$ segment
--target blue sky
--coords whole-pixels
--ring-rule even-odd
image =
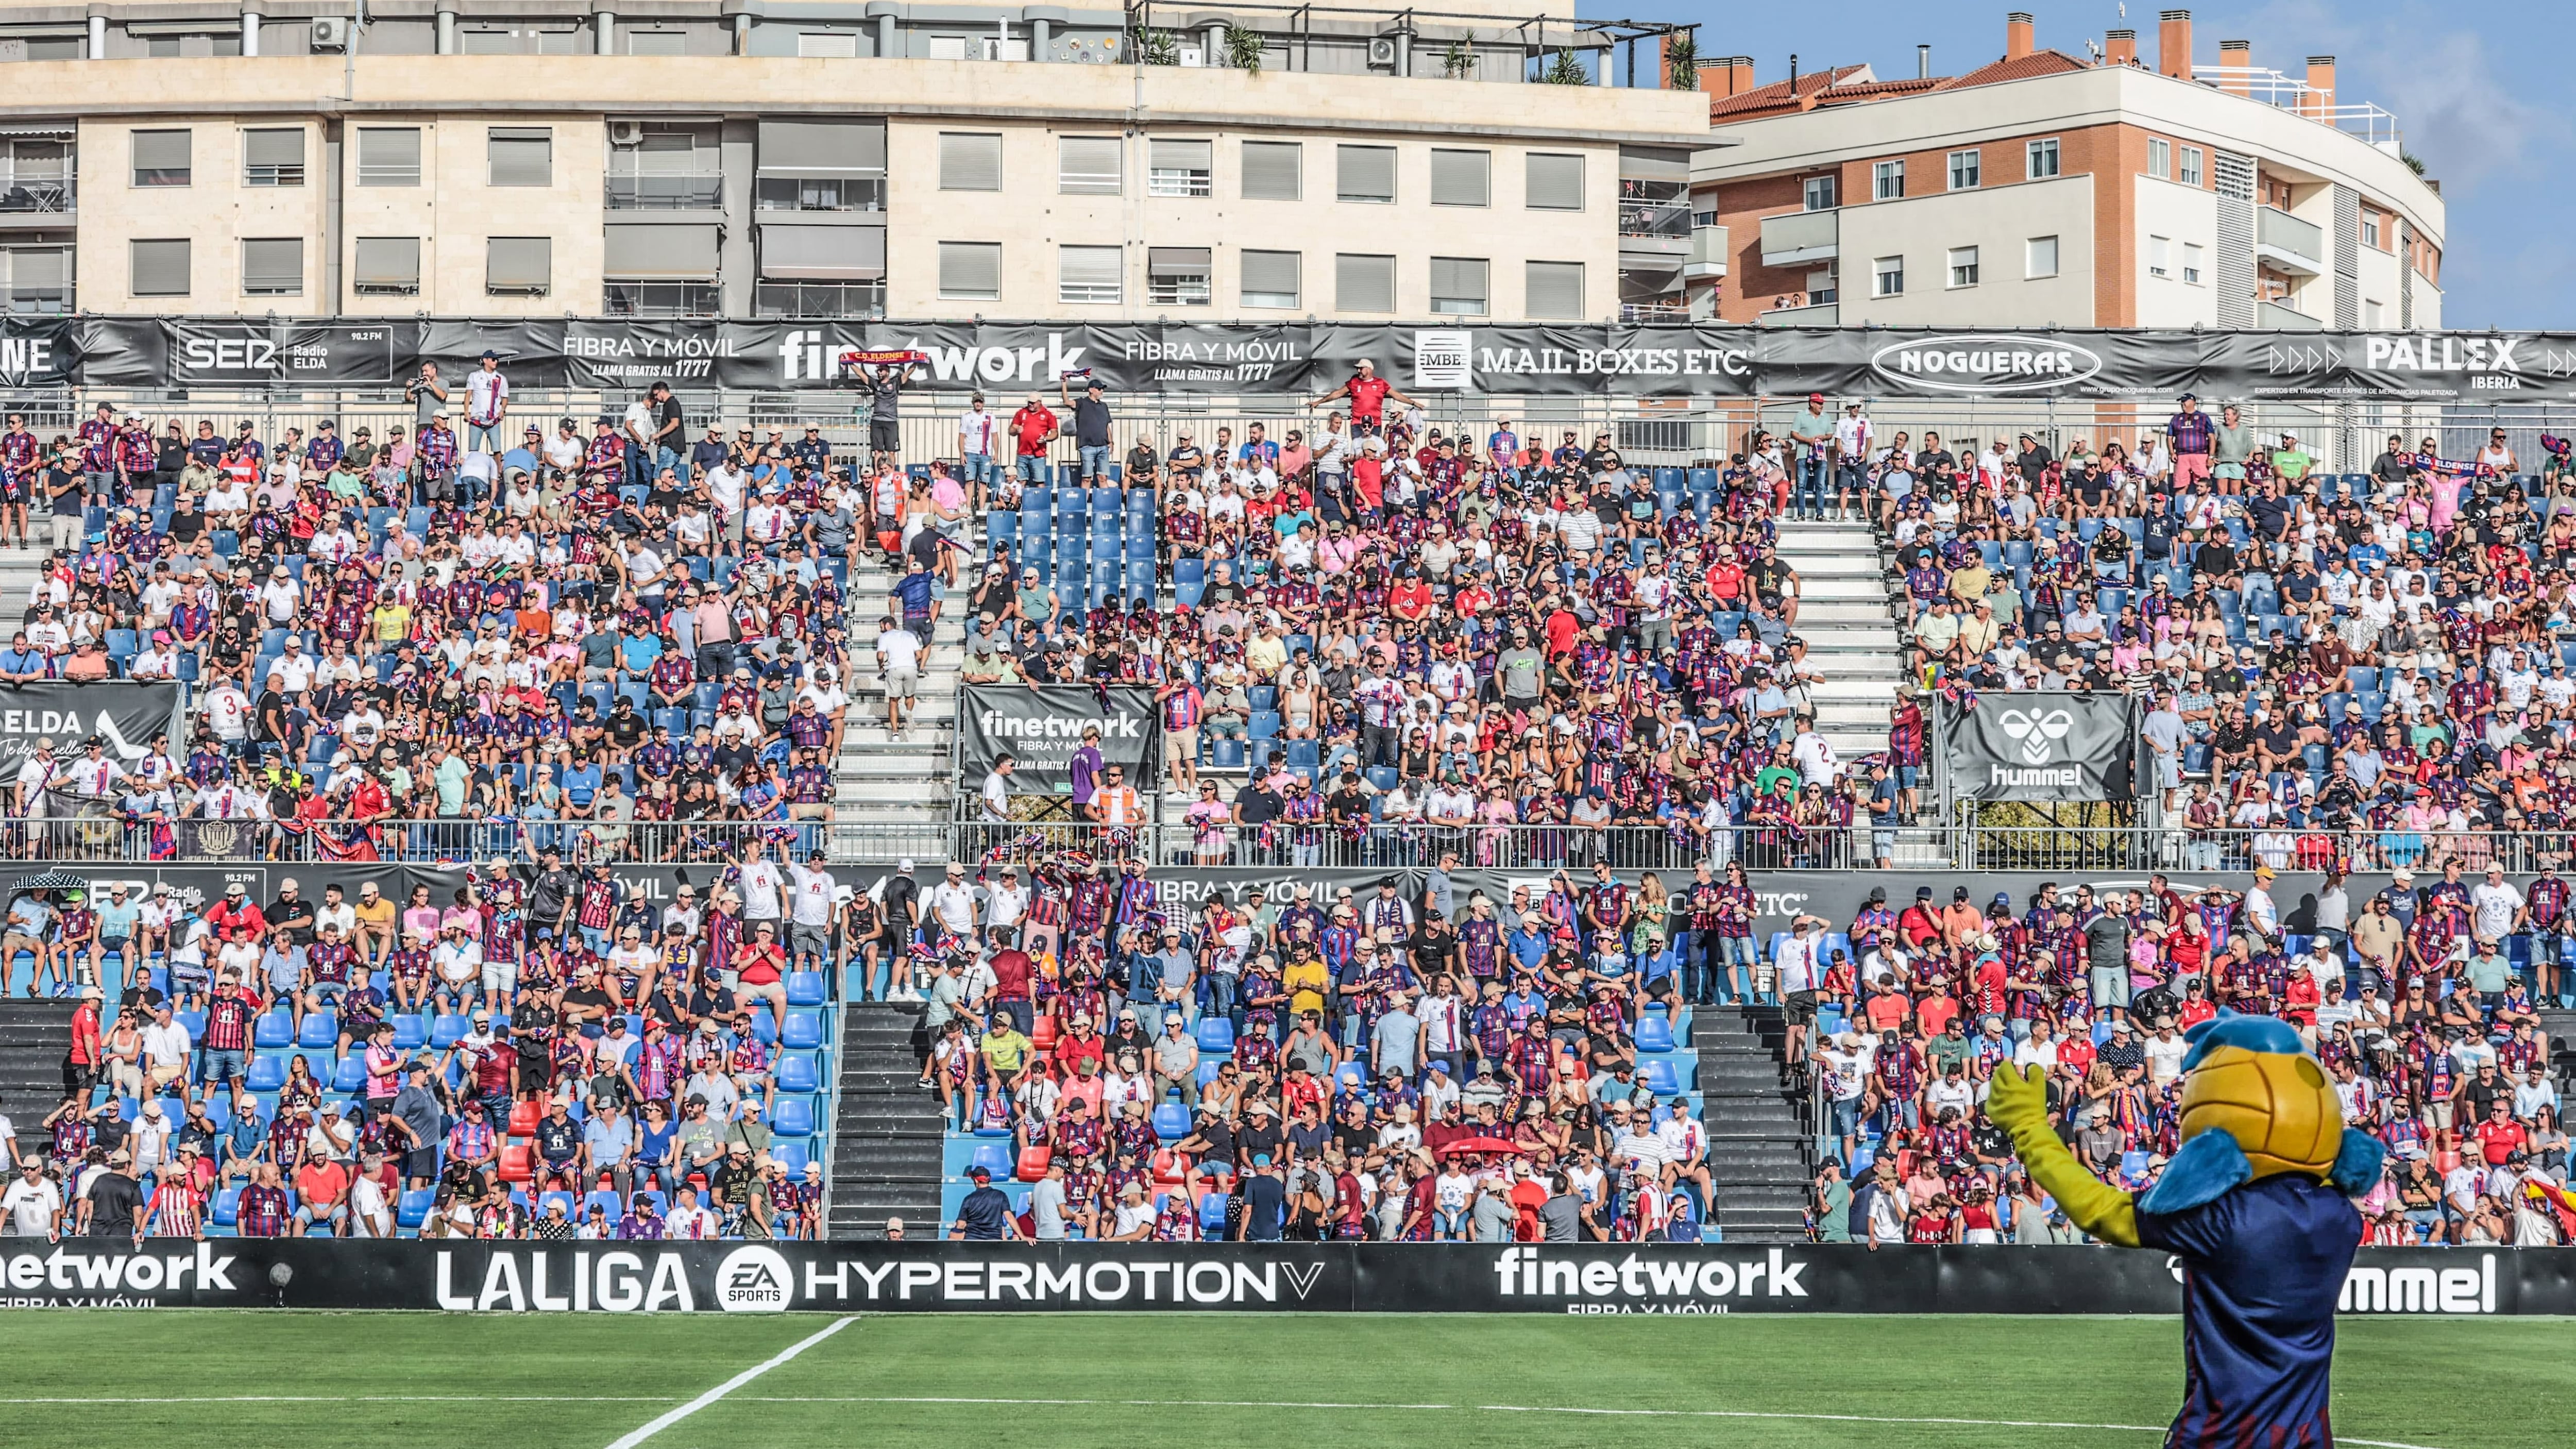
[[[2576,119],[2563,107],[2576,15],[2570,0],[2345,0],[2283,0],[2233,6],[2184,1],[2194,14],[2195,60],[2214,66],[2221,39],[2251,41],[2254,64],[2302,77],[2308,54],[2337,55],[2339,100],[2373,102],[2396,115],[2407,149],[2424,160],[2446,198],[2445,318],[2453,328],[2576,328]],[[2115,0],[1837,0],[1830,5],[1718,6],[1686,0],[1582,0],[1582,15],[1699,22],[1702,55],[1752,54],[1762,83],[1784,78],[1793,51],[1802,71],[1866,61],[1888,78],[1914,74],[1916,44],[1931,43],[1935,73],[1954,74],[2002,55],[2006,13],[2027,8],[2036,18],[2038,44],[2082,56],[2086,39],[2123,26],[2137,30],[2141,59],[2155,63],[2159,11],[2175,0],[2128,0],[2125,20]]]

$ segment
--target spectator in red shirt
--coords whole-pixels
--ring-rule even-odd
[[[2487,1164],[2491,1166],[2503,1166],[2517,1152],[2524,1149],[2528,1135],[2525,1127],[2511,1116],[2511,1104],[2507,1099],[2500,1097],[2492,1103],[2488,1119],[2476,1125],[2473,1135]]]
[[[1322,407],[1343,399],[1349,400],[1353,435],[1364,436],[1380,433],[1384,425],[1384,406],[1389,400],[1411,407],[1419,407],[1418,403],[1375,374],[1373,360],[1364,358],[1356,361],[1354,374],[1334,390],[1311,401],[1309,407]]]
[[[1015,467],[1017,479],[1027,484],[1042,485],[1046,482],[1045,467],[1047,445],[1060,434],[1059,419],[1043,405],[1040,396],[1033,392],[1028,396],[1026,404],[1014,413],[1008,424],[1015,441]]]

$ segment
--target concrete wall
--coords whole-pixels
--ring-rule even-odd
[[[2081,241],[2090,231],[2094,179],[2077,176],[1845,208],[1841,220],[1841,321],[1899,326],[1979,326],[2034,325],[2055,319],[2062,325],[2091,325],[2093,258]],[[1903,296],[1882,298],[1872,295],[1876,259],[1904,255],[1908,282]],[[1977,247],[1980,279],[1973,287],[1950,287],[1947,262],[1952,248]],[[2057,274],[2037,279],[2026,276],[2029,240],[2057,236]]]

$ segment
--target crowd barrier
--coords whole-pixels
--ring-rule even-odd
[[[0,1239],[0,1307],[200,1307],[542,1312],[1095,1312],[1693,1314],[1735,1313],[2174,1314],[2182,1307],[2181,1271],[2166,1254],[2090,1248],[1653,1245],[1208,1244],[1169,1249],[1100,1244],[902,1243],[697,1244],[255,1240],[48,1243]],[[2561,1315],[2576,1313],[2576,1253],[2505,1249],[2364,1249],[2346,1279],[2341,1305],[2346,1314]]]

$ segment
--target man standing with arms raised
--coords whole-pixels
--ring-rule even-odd
[[[1384,433],[1384,405],[1390,400],[1406,406],[1420,406],[1417,402],[1377,376],[1372,359],[1362,358],[1356,362],[1354,375],[1332,391],[1311,401],[1309,408],[1323,407],[1337,400],[1349,399],[1353,436],[1375,436]]]

